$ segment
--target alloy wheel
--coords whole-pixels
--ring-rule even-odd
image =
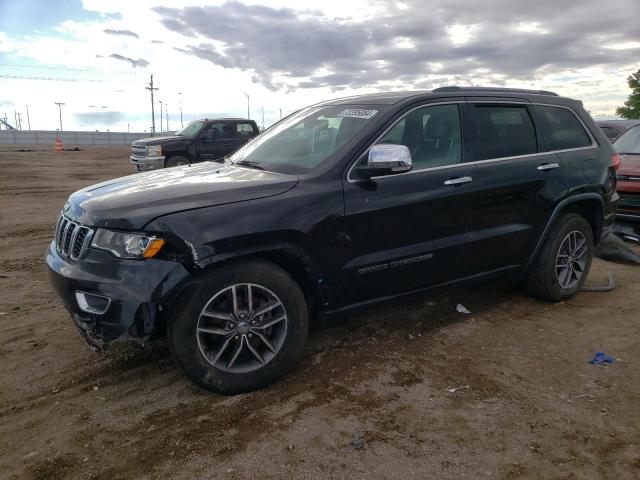
[[[259,369],[271,361],[281,349],[287,334],[287,316],[283,303],[271,290],[257,284],[245,283],[227,287],[215,294],[200,312],[196,328],[197,341],[201,355],[214,367],[225,372],[234,373],[246,373]]]
[[[584,272],[587,261],[588,245],[584,234],[576,230],[567,234],[563,240],[557,254],[556,261],[556,274],[560,286],[565,289],[569,289],[575,286],[580,280]]]

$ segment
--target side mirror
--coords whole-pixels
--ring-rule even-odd
[[[371,147],[369,151],[367,162],[356,169],[358,175],[362,178],[368,179],[372,177],[390,175],[406,172],[411,170],[412,166],[412,161],[409,149],[405,145],[385,144],[378,144]]]

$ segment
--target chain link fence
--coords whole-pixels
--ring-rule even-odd
[[[57,135],[61,138],[63,146],[77,146],[130,145],[135,140],[143,138],[150,137],[151,133],[105,132],[71,131],[64,131],[60,133],[56,131],[36,130],[2,130],[0,133],[0,145],[53,145]]]

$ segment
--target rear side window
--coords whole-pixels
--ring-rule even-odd
[[[480,145],[478,149],[478,160],[509,157],[537,153],[537,144],[535,128],[528,112],[525,106],[509,106],[475,105],[476,116],[478,123]]]
[[[251,124],[247,123],[237,123],[236,126],[236,133],[238,137],[248,137],[252,135],[253,133],[253,128]]]
[[[560,107],[535,105],[534,108],[537,115],[536,119],[540,133],[544,141],[547,151],[561,150],[591,146],[592,142],[589,136],[574,113],[570,109]]]

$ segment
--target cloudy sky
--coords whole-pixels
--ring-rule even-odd
[[[266,125],[301,106],[329,98],[376,91],[429,89],[452,84],[539,88],[582,99],[594,117],[611,117],[629,93],[625,78],[640,66],[640,0],[351,0],[347,1],[267,0],[180,1],[176,0],[0,0],[0,115],[14,124],[14,111],[21,113],[23,128],[27,128],[26,104],[33,129],[53,129],[59,125],[56,101],[63,102],[63,129],[150,130],[150,96],[145,86],[154,73],[157,116],[161,102],[168,107],[170,130],[180,126],[179,105],[182,101],[184,121],[207,116],[246,116],[246,93],[250,96],[251,116],[261,124],[263,108]]]

